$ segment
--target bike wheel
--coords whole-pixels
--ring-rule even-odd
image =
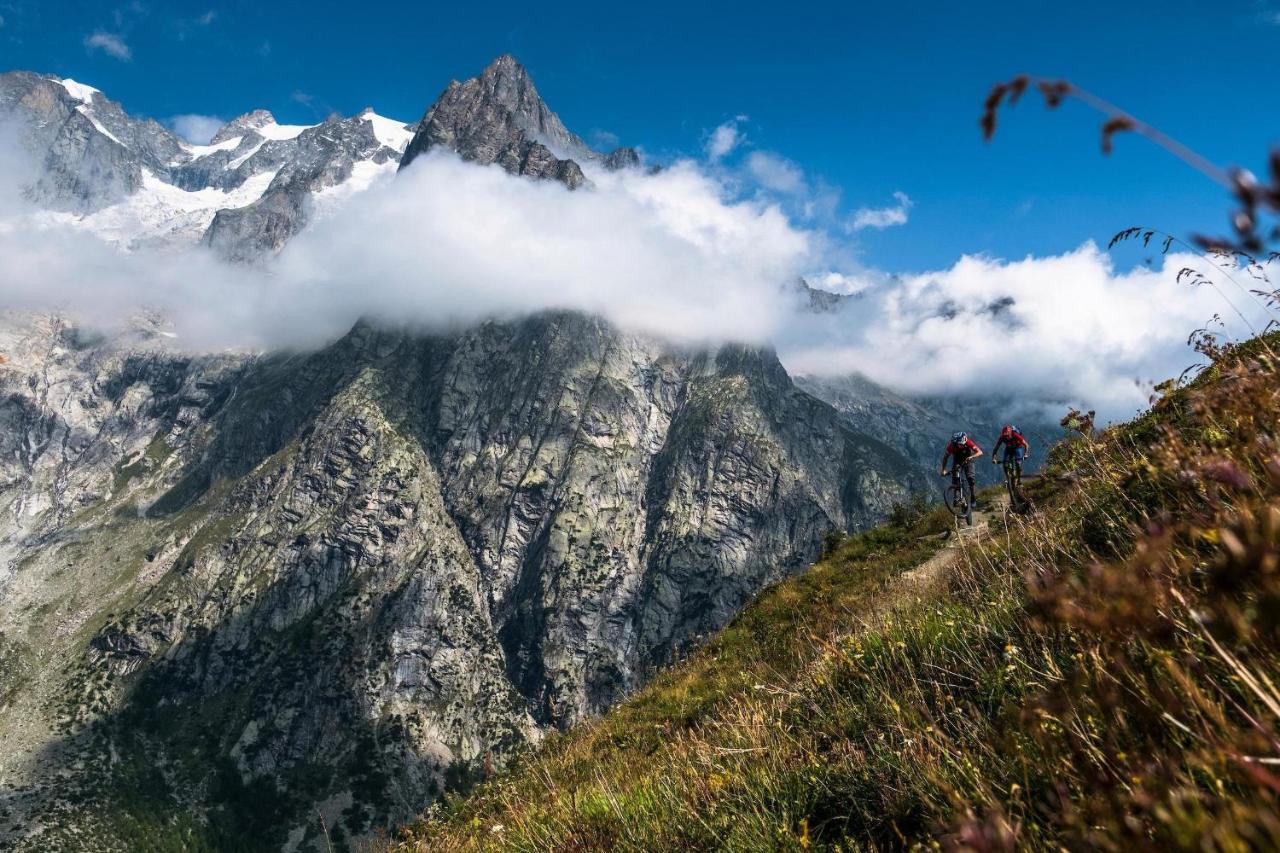
[[[953,514],[959,519],[963,519],[967,517],[969,513],[968,506],[968,499],[963,485],[959,484],[953,484],[949,489],[947,495],[947,503]]]

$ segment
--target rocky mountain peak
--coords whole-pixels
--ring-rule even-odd
[[[211,144],[216,145],[227,140],[242,136],[251,131],[276,123],[275,117],[270,111],[263,109],[257,109],[239,116],[222,127],[211,140]]]
[[[426,113],[401,162],[401,169],[431,148],[442,146],[454,151],[464,159],[486,165],[496,163],[513,174],[558,180],[572,190],[587,182],[576,159],[593,159],[598,157],[581,138],[570,132],[540,97],[527,71],[509,54],[498,57],[477,76],[462,82],[452,81]]]
[[[582,155],[591,153],[586,143],[567,129],[556,114],[551,111],[539,94],[527,70],[509,54],[504,54],[493,61],[482,73],[479,79],[479,87],[490,101],[508,109],[517,127],[545,142],[567,155]]]

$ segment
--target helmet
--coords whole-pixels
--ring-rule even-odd
[[[1020,435],[1021,431],[1014,425],[1008,424],[1003,427],[1002,432],[1001,431],[1002,436],[1009,437],[1016,433]]]
[[[967,432],[959,431],[952,434],[952,441],[958,444],[963,443],[968,439]]]

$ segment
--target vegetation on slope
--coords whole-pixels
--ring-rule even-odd
[[[555,739],[470,793],[441,804],[387,845],[404,850],[866,849],[938,844],[954,848],[1243,849],[1280,847],[1280,486],[1278,336],[1231,350],[1210,349],[1216,363],[1197,380],[1172,390],[1138,421],[1094,435],[1089,430],[1058,448],[1034,489],[1041,513],[994,524],[992,537],[961,547],[945,584],[926,592],[891,580],[936,549],[944,520],[937,514],[881,528],[842,544],[813,570],[768,590],[717,638],[605,718]],[[876,604],[896,588],[896,610]]]

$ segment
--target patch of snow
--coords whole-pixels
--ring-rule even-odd
[[[394,159],[380,164],[367,159],[353,163],[351,174],[346,181],[315,193],[312,198],[312,215],[313,221],[321,220],[337,212],[349,198],[357,194],[365,191],[376,184],[393,179],[398,165]]]
[[[246,153],[229,162],[226,167],[227,170],[233,170],[237,169],[264,146],[268,140],[264,139],[256,144]]]
[[[183,142],[180,143],[184,149],[192,154],[193,159],[198,159],[219,151],[233,150],[239,146],[244,137],[235,137],[223,141],[214,145],[195,145]]]
[[[251,177],[238,187],[227,191],[211,188],[188,192],[165,182],[144,168],[142,187],[123,201],[86,215],[44,210],[36,215],[37,221],[83,228],[108,242],[130,249],[145,245],[189,245],[198,242],[219,210],[243,207],[261,198],[279,170],[267,171]]]
[[[100,94],[100,90],[88,85],[80,83],[68,78],[58,81],[71,96],[76,99],[88,104],[92,103],[94,94]]]
[[[416,132],[408,129],[404,123],[378,115],[371,110],[366,110],[359,118],[372,124],[373,133],[380,143],[398,152],[403,153]]]
[[[270,122],[253,129],[260,135],[269,140],[285,140],[294,139],[304,131],[316,125],[281,125],[274,122]]]
[[[84,116],[89,120],[96,130],[110,139],[117,144],[123,147],[127,147],[100,123],[94,114],[91,107],[84,103],[76,108],[77,112]]]

